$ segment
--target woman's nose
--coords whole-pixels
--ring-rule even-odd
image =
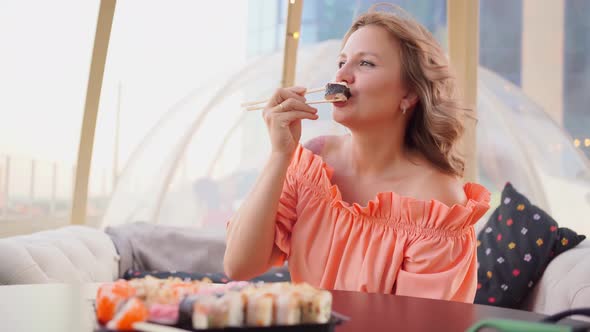
[[[345,82],[348,84],[352,84],[354,81],[354,76],[353,74],[346,64],[345,64],[336,72],[336,76],[335,78],[336,82]]]

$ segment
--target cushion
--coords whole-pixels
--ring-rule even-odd
[[[186,280],[198,280],[209,279],[215,283],[227,283],[233,281],[223,273],[191,273],[175,271],[139,271],[129,270],[124,274],[123,278],[129,280],[135,278],[142,278],[149,275],[158,278],[165,279],[169,277],[177,277]],[[291,281],[290,273],[286,266],[276,267],[271,269],[267,272],[257,277],[249,280],[253,282],[284,282]]]
[[[477,244],[478,266],[478,282],[475,303],[515,308],[520,306],[533,287],[541,277],[546,268],[553,258],[579,244],[586,237],[566,228],[560,228],[555,220],[541,209],[530,202],[508,182],[503,190],[500,205],[493,213],[479,235]]]
[[[68,226],[57,229],[37,232],[32,234],[11,237],[0,239],[0,284],[4,285],[19,284],[58,283],[80,283],[109,282],[117,278],[119,273],[118,266],[119,257],[111,240],[103,231],[86,226]]]
[[[216,283],[225,283],[232,281],[223,272],[223,259],[225,251],[225,239],[202,234],[199,229],[151,224],[143,222],[136,222],[129,224],[106,228],[106,232],[111,238],[120,256],[120,277],[126,279],[139,278],[149,275],[160,278],[177,277],[183,279],[200,280],[206,277]],[[286,266],[273,268],[266,273],[251,280],[270,282],[290,280],[290,275]]]
[[[142,222],[136,222],[112,227],[107,227],[105,231],[111,238],[121,258],[119,269],[121,276],[128,270],[141,271],[185,271],[189,273],[212,272],[223,272],[223,260],[225,249],[225,239],[221,237],[216,237],[203,234],[201,230],[189,227],[180,227],[159,225]]]

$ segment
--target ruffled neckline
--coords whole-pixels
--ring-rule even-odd
[[[410,220],[412,212],[418,208],[423,211],[424,207],[431,211],[431,218],[441,219],[446,216],[460,217],[463,221],[462,226],[467,226],[475,223],[490,208],[490,192],[480,184],[469,182],[465,183],[463,188],[468,200],[463,204],[455,204],[450,206],[436,199],[426,200],[420,200],[412,197],[400,195],[392,191],[388,192],[380,192],[363,206],[355,202],[351,203],[345,201],[337,184],[332,183],[334,169],[324,161],[323,157],[312,152],[300,144],[295,155],[298,164],[307,164],[297,168],[308,174],[300,174],[317,183],[329,196],[332,206],[345,210],[352,214],[378,218]],[[410,209],[395,209],[396,206]],[[397,216],[391,215],[397,212]]]

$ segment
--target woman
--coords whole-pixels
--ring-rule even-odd
[[[272,145],[272,152],[251,193],[228,224],[227,245],[224,262],[225,272],[233,279],[250,279],[287,260],[293,281],[304,281],[321,288],[377,292],[469,302],[473,301],[476,289],[476,239],[473,226],[489,207],[489,191],[475,183],[460,184],[465,161],[457,154],[457,143],[464,129],[460,120],[462,111],[453,95],[454,81],[442,50],[430,33],[415,21],[396,14],[370,11],[355,21],[344,38],[342,52],[337,61],[336,81],[347,82],[352,95],[346,102],[333,103],[333,119],[349,129],[351,135],[315,138],[304,147],[299,144],[302,120],[317,120],[317,109],[305,104],[305,89],[300,87],[277,90],[263,112]]]

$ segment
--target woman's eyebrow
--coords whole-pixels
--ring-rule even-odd
[[[379,58],[379,55],[375,53],[371,52],[360,52],[355,55],[361,56],[370,55],[368,56],[373,56],[377,58]],[[346,57],[347,55],[344,53],[340,53],[338,56],[338,58]]]

